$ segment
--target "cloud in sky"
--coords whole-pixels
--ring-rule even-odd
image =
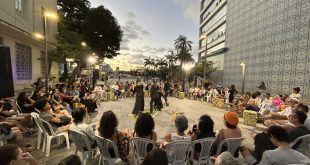
[[[186,35],[193,43],[193,51],[191,52],[194,56],[195,59],[198,54],[198,38],[199,24],[200,0],[126,0],[90,0],[92,7],[103,5],[109,9],[117,19],[123,31],[124,31],[123,38],[121,45],[120,55],[112,59],[106,59],[105,61],[111,65],[114,70],[118,65],[121,69],[128,70],[143,65],[144,59],[150,56],[160,58],[167,54],[169,50],[173,50],[174,44],[174,40],[180,35]]]
[[[143,29],[141,25],[139,25],[136,21],[136,15],[132,12],[128,12],[127,16],[127,20],[123,26],[121,26],[121,30],[122,29],[124,33],[123,36],[123,40],[121,44],[121,49],[124,50],[128,50],[130,49],[129,44],[132,40],[139,39],[144,39],[142,38],[151,34],[147,31],[148,30]]]
[[[175,4],[179,5],[183,9],[184,13],[184,17],[187,18],[191,19],[191,20],[195,22],[193,23],[198,23],[199,21],[200,5],[200,1],[202,0],[173,0]]]
[[[105,62],[111,65],[112,69],[115,69],[116,67],[120,67],[121,70],[126,70],[135,69],[139,67],[143,66],[144,59],[151,57],[152,58],[161,58],[168,54],[168,51],[173,50],[173,48],[165,47],[159,47],[141,46],[143,47],[129,49],[127,50],[122,50],[120,51],[120,55],[112,59],[106,59]]]

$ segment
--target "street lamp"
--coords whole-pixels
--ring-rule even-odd
[[[242,62],[240,65],[242,68],[242,94],[244,94],[245,82],[245,63]]]
[[[48,91],[49,87],[48,89],[48,63],[47,46],[47,35],[46,31],[47,25],[47,18],[48,18],[56,20],[58,19],[58,17],[56,13],[45,11],[47,10],[43,10],[44,24],[44,29],[43,27],[44,35],[44,43],[45,59],[45,80],[46,90]],[[39,35],[36,36],[39,37]]]
[[[183,86],[183,93],[185,91],[186,81],[188,82],[188,72],[190,71],[191,67],[191,65],[189,64],[185,64],[184,66],[183,64],[183,68],[185,71],[186,75],[185,80]]]
[[[96,62],[96,58],[93,56],[89,56],[87,60],[87,61],[89,65],[89,69],[88,70],[90,71],[89,78],[89,82],[91,82],[91,78],[93,77],[92,65]]]
[[[88,46],[87,45],[86,42],[81,42],[81,46],[84,47]]]

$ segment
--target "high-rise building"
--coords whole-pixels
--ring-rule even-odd
[[[202,0],[201,3],[200,21],[200,25],[199,34],[200,34],[199,49],[198,62],[201,63],[206,57],[207,61],[213,61],[217,70],[208,77],[207,76],[207,80],[213,83],[222,82],[223,80],[223,72],[224,54],[226,50],[225,45],[226,22],[227,0]]]
[[[43,10],[57,13],[57,1],[53,0],[0,0],[0,44],[9,47],[10,49],[12,72],[15,89],[20,89],[27,87],[39,77],[45,76],[45,65],[44,60],[39,60],[44,58],[43,30]],[[53,20],[47,20],[47,38],[49,43],[55,42],[55,35],[57,32],[57,21]],[[58,76],[58,64],[52,64],[51,76]],[[41,34],[41,39],[37,39],[35,34]],[[55,48],[48,43],[48,50]]]
[[[273,94],[290,94],[293,87],[300,86],[302,96],[305,100],[310,98],[310,34],[310,0],[271,0],[267,1],[263,0],[227,0],[226,39],[226,45],[229,50],[225,53],[224,72],[224,84],[235,84],[237,89],[241,90],[243,75],[240,63],[245,63],[245,91],[255,92],[261,81],[264,81],[269,91]]]

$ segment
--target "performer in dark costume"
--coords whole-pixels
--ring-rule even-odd
[[[171,91],[171,83],[170,85],[169,81],[165,81],[164,86],[164,98],[166,106],[169,106],[168,99],[167,98],[168,96]]]
[[[150,113],[154,113],[153,112],[154,107],[156,110],[158,106],[158,99],[160,98],[159,95],[156,82],[152,82],[151,84],[150,95],[151,98],[150,103]]]
[[[132,110],[132,114],[136,115],[143,111],[144,109],[144,88],[142,83],[141,85],[141,80],[137,80],[136,83],[136,87],[135,85],[133,92],[134,90],[134,94],[136,94],[136,99],[133,111]]]

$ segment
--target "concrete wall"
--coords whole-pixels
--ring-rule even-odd
[[[30,87],[30,84],[34,82],[38,77],[42,77],[41,68],[41,62],[39,59],[43,50],[44,52],[43,42],[34,38],[33,33],[39,33],[43,34],[43,22],[42,7],[49,11],[53,12],[57,12],[56,4],[57,2],[53,0],[21,0],[23,3],[23,7],[22,14],[16,10],[15,4],[16,0],[0,0],[0,36],[3,40],[2,44],[10,48],[12,67],[12,72],[15,90],[18,90],[26,87]],[[16,42],[31,47],[31,51],[32,75],[30,79],[24,80],[18,80],[16,70]],[[57,32],[57,21],[47,19],[47,32],[48,42],[56,42],[54,37]],[[51,76],[58,76],[58,64],[53,64],[51,72]],[[51,50],[52,46],[49,46],[49,50]]]
[[[309,67],[310,63],[310,0],[272,0],[268,1],[262,0],[228,0],[227,18],[226,23],[227,28],[226,33],[226,45],[229,50],[225,53],[224,68],[224,84],[236,84],[237,90],[241,90],[242,76],[242,71],[240,65],[241,61],[246,64],[245,79],[246,80],[245,91],[256,91],[261,81],[265,82],[268,89],[272,94],[283,93],[291,93],[294,86],[300,86],[302,97],[306,99],[310,99],[310,83],[309,79],[310,75],[310,71]]]

